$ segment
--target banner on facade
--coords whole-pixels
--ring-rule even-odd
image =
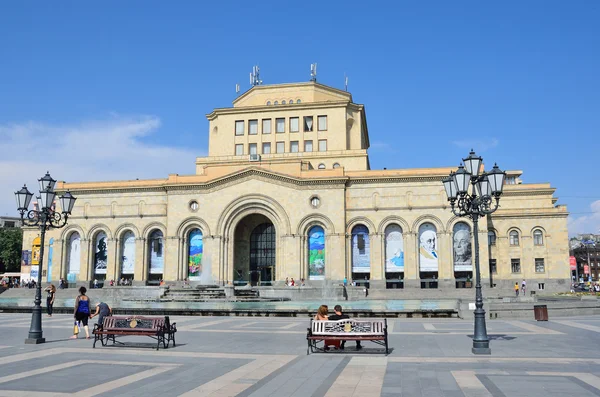
[[[309,280],[324,280],[325,276],[325,250],[324,231],[322,227],[318,226],[314,226],[309,232],[308,247],[309,245]]]
[[[569,258],[570,264],[570,270],[575,270],[577,269],[577,265],[576,258],[574,256],[570,256],[570,260]]]
[[[393,273],[404,272],[404,261],[403,240],[402,229],[397,225],[391,225],[386,228],[385,235],[386,268],[385,271],[389,273]]]
[[[370,252],[369,231],[364,225],[357,225],[352,232],[352,273],[370,273]]]

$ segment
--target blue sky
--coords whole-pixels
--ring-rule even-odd
[[[0,183],[7,187],[0,200],[0,213],[14,213],[12,193],[25,180],[31,184],[49,168],[54,177],[68,181],[164,177],[169,173],[192,174],[194,156],[207,154],[207,114],[215,107],[227,107],[235,97],[235,83],[247,90],[251,66],[259,63],[264,84],[308,81],[310,63],[318,62],[318,81],[342,89],[345,73],[355,102],[366,104],[371,143],[371,168],[408,168],[456,165],[473,145],[489,164],[496,161],[503,169],[522,169],[524,182],[552,182],[560,203],[569,205],[571,233],[600,230],[600,186],[597,175],[600,137],[600,1],[530,1],[495,2],[464,1],[398,2],[285,2],[109,1],[93,4],[86,2],[1,2],[0,7],[0,159]]]

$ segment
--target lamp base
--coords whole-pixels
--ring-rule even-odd
[[[472,352],[473,354],[482,355],[490,355],[491,353],[491,349],[488,347],[474,347],[472,348]]]
[[[45,338],[29,338],[25,339],[25,344],[40,344],[45,343]]]

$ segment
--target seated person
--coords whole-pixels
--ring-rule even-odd
[[[328,319],[328,306],[326,305],[321,305],[318,310],[317,313],[314,318],[315,321],[327,321]],[[325,339],[324,342],[324,350],[326,351],[330,349],[329,346],[332,346],[338,349],[340,345],[340,341],[336,340]]]
[[[334,310],[335,314],[328,317],[329,321],[333,321],[345,319],[349,319],[349,316],[342,313],[342,309],[341,305],[335,305]],[[356,340],[356,349],[358,350],[362,349],[361,343],[360,340]],[[345,346],[345,341],[341,341],[339,348],[343,350]]]

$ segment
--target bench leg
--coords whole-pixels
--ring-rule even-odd
[[[171,339],[173,342],[173,347],[176,347],[175,338],[175,334],[174,332],[169,335],[171,335]]]
[[[98,340],[98,336],[97,334],[93,335],[95,336],[93,346],[94,349],[96,344],[96,343]]]

